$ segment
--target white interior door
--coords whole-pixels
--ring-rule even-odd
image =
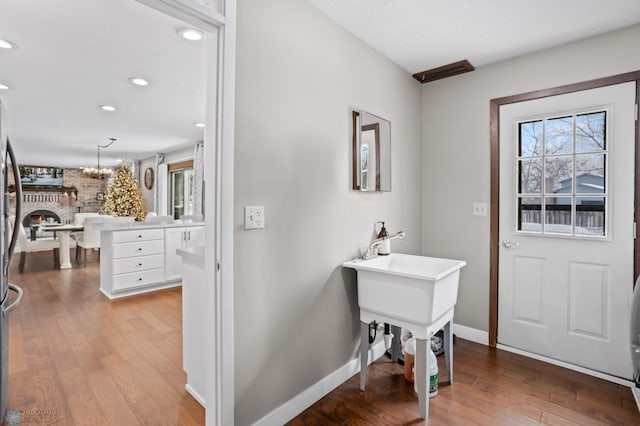
[[[500,106],[500,238],[498,343],[504,345],[630,380],[632,374],[629,341],[630,304],[633,287],[635,82]]]

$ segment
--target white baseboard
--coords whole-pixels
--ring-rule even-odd
[[[161,290],[165,290],[170,288],[177,287],[182,285],[182,281],[173,281],[159,285],[153,285],[145,287],[140,287],[129,290],[114,293],[110,293],[106,291],[100,287],[99,291],[110,300],[114,300],[117,299]]]
[[[585,374],[628,387],[635,387],[635,385],[632,381],[597,371],[575,365],[543,356],[500,344],[498,344],[496,348],[503,350],[538,360],[554,365]]]
[[[632,387],[631,389],[638,409],[640,412],[640,388]]]
[[[259,420],[254,424],[261,426],[279,426],[286,423],[312,405],[360,371],[360,359],[356,358],[347,363],[280,406]],[[623,379],[541,356],[502,345],[497,345],[500,349],[526,356],[609,381],[631,387],[637,405],[640,412],[640,389],[636,388],[633,382]],[[488,332],[453,323],[453,331],[457,337],[485,345],[489,343]],[[369,354],[369,365],[385,353],[384,343],[382,341],[371,347]]]
[[[185,386],[185,390],[201,405],[206,408],[205,400],[203,396],[199,394],[196,390],[187,383]]]
[[[546,362],[550,364],[555,365],[615,383],[634,388],[635,384],[629,380],[571,364],[518,349],[503,345],[498,344],[496,348]],[[488,346],[489,342],[488,336],[488,332],[453,323],[453,332],[458,337]],[[640,389],[633,392],[640,411]]]
[[[488,346],[489,340],[488,332],[457,324],[453,323],[453,332],[456,336],[461,338],[467,340]]]
[[[279,426],[286,423],[329,393],[360,371],[360,357],[352,360],[347,363],[280,406],[275,409],[255,423],[255,425],[266,426]],[[379,342],[371,347],[369,354],[369,364],[384,354],[385,352],[384,342]]]
[[[291,399],[275,409],[255,423],[255,425],[266,426],[279,426],[289,421],[346,381],[360,371],[360,360],[357,358],[352,360],[329,375],[325,377]],[[478,343],[488,345],[488,332],[471,328],[466,326],[458,325],[453,323],[453,331],[458,337]],[[371,363],[385,353],[384,342],[379,342],[370,349],[369,359],[368,363]]]

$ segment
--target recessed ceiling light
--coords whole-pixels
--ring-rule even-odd
[[[197,41],[201,40],[204,36],[204,35],[201,31],[194,29],[190,29],[186,28],[188,29],[180,29],[178,32],[182,37],[190,41]]]
[[[11,87],[5,84],[1,83],[0,84],[0,90],[9,90]]]
[[[0,39],[0,48],[7,49],[12,49],[17,47],[15,44],[7,40],[4,40]]]
[[[200,128],[204,128],[205,126],[205,124],[200,122],[196,123],[195,122],[194,126]]]
[[[110,105],[101,105],[100,107],[102,110],[112,112],[116,110],[116,108],[114,106]]]
[[[131,77],[133,78],[129,78],[129,81],[134,84],[138,86],[147,86],[149,83],[149,81],[143,78],[139,77]]]

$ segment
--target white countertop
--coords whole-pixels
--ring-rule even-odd
[[[176,249],[176,253],[181,256],[184,262],[188,262],[196,264],[200,266],[204,267],[204,256],[205,246],[196,246],[198,247],[182,248]]]
[[[131,223],[121,224],[115,224],[111,226],[107,225],[102,228],[102,231],[115,231],[135,229],[156,229],[175,228],[182,227],[205,226],[205,222],[183,222],[179,220],[175,220],[169,223],[161,223],[147,224],[143,221],[135,221]]]

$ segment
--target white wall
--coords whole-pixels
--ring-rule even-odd
[[[195,143],[182,147],[178,148],[172,151],[164,153],[164,163],[169,164],[175,163],[188,160],[193,160],[194,156]]]
[[[145,198],[147,202],[148,211],[155,211],[155,192],[156,188],[155,183],[151,190],[146,188],[144,179],[145,171],[149,168],[153,169],[155,175],[157,175],[156,166],[156,161],[155,157],[151,157],[140,161],[140,167],[138,175],[138,179],[142,193]]]
[[[354,358],[359,351],[359,322],[354,271],[342,269],[341,263],[358,255],[360,247],[372,240],[374,222],[385,219],[390,232],[406,230],[407,239],[392,242],[392,249],[409,253],[420,253],[422,236],[421,199],[421,143],[420,86],[409,74],[372,50],[303,1],[296,0],[244,0],[238,3],[235,211],[235,352],[236,424],[251,424]],[[360,108],[392,121],[392,193],[359,193],[351,190],[351,107]],[[243,206],[265,205],[266,229],[243,231]]]
[[[426,84],[422,89],[423,139],[423,254],[465,259],[468,263],[461,275],[459,295],[454,322],[481,330],[488,331],[489,285],[489,248],[490,226],[489,217],[472,216],[473,201],[489,202],[490,186],[489,103],[490,99],[639,70],[638,42],[640,38],[640,25],[627,29],[496,64],[478,68],[474,72]]]

